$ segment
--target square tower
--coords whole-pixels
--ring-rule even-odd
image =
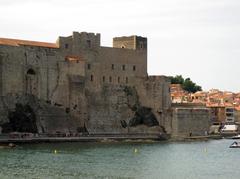
[[[139,36],[137,36],[133,35],[135,36],[130,36],[126,37],[126,36],[121,37],[117,37],[113,38],[113,47],[116,48],[123,48],[137,50],[147,50],[147,38]]]

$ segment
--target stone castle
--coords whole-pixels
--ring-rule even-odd
[[[153,133],[172,132],[170,89],[170,80],[164,76],[148,76],[147,69],[147,38],[136,36],[113,38],[113,47],[104,47],[100,45],[100,34],[81,32],[74,32],[70,37],[59,37],[56,43],[49,43],[21,40],[0,38],[0,124],[2,132],[6,133],[15,131],[22,132],[47,133],[49,134],[61,132],[66,133],[86,132],[92,134],[134,134],[138,133],[145,134]]]

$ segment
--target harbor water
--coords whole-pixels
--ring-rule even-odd
[[[153,142],[137,143],[123,142],[101,143],[53,143],[31,144],[20,145],[12,149],[0,149],[0,179],[25,178],[71,178],[94,179],[125,179],[129,178],[144,179],[169,179],[173,178],[182,179],[216,179],[224,179],[229,178],[234,179],[238,179],[240,175],[240,149],[231,149],[229,147],[233,140],[222,139],[222,140],[197,141],[191,142]]]

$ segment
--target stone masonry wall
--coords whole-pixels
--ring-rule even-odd
[[[9,122],[8,111],[16,111],[16,103],[23,107],[27,105],[34,106],[32,109],[36,117],[38,132],[43,133],[53,133],[58,131],[67,132],[73,132],[80,131],[84,128],[91,133],[137,133],[162,132],[166,129],[169,134],[171,131],[171,126],[169,121],[168,112],[171,106],[169,91],[169,81],[167,77],[147,76],[147,39],[135,36],[130,43],[135,47],[126,49],[103,47],[100,46],[100,34],[74,32],[72,36],[66,37],[59,37],[56,47],[44,47],[25,45],[14,46],[0,45],[0,68],[2,69],[0,75],[0,90],[2,97],[0,104],[0,124],[4,124]]]
[[[194,108],[196,107],[191,108],[187,108],[175,107],[177,108],[173,108],[173,114],[172,123],[173,131],[172,135],[175,137],[179,137],[200,136],[206,135],[207,134],[205,133],[209,131],[210,123],[210,113],[209,109],[205,108]]]
[[[2,64],[2,57],[3,59],[2,55],[4,54],[0,54],[0,96],[2,96],[2,84],[3,86],[2,81],[2,71],[3,73]]]

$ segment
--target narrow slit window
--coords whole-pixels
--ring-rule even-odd
[[[114,64],[112,64],[111,69],[114,70],[115,66],[114,68]]]
[[[134,64],[133,69],[133,71],[136,71],[136,66]]]
[[[128,77],[126,77],[126,83],[128,83]]]
[[[118,77],[118,83],[120,83],[120,77]]]
[[[65,49],[68,49],[69,45],[67,44],[65,44]]]
[[[91,64],[88,64],[87,67],[89,71],[91,68]]]
[[[89,40],[87,40],[87,44],[88,48],[91,48],[91,41]]]
[[[122,70],[125,71],[125,65],[122,65]]]
[[[105,81],[105,77],[104,75],[102,79],[103,81],[104,83]]]
[[[93,76],[92,74],[90,79],[91,79],[92,82],[93,80]]]
[[[112,81],[112,77],[110,75],[109,80],[110,84]]]

